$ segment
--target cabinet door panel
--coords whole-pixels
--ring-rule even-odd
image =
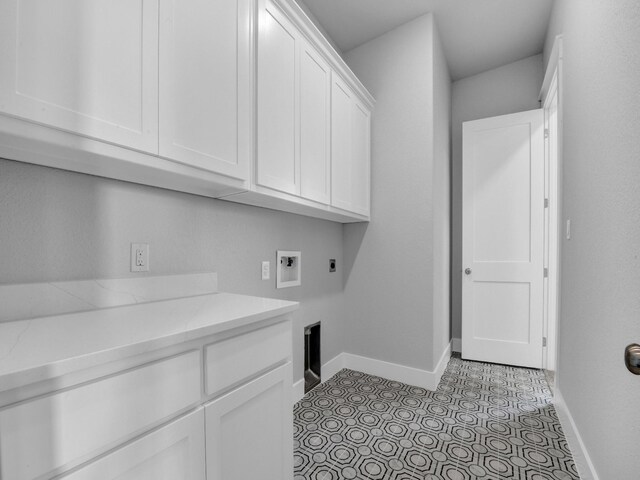
[[[199,351],[191,351],[90,383],[25,402],[0,410],[0,479],[25,479],[40,478],[51,472],[84,462],[96,454],[127,439],[197,403],[201,397],[201,357]]]
[[[291,363],[282,366],[214,401],[205,408],[206,424],[207,480],[243,480],[252,479],[289,480],[293,479],[293,421],[291,405],[291,388],[292,382]]]
[[[157,120],[158,42],[158,0],[7,0],[0,5],[0,111],[42,124],[152,153],[157,153],[158,125]]]
[[[351,122],[352,101],[349,89],[339,78],[335,77],[332,82],[331,97],[331,177],[331,205],[350,211],[352,207],[352,190],[351,145],[352,141],[351,136],[352,131]]]
[[[181,162],[241,179],[247,179],[251,149],[251,30],[252,0],[160,0],[160,155]]]
[[[334,74],[332,82],[331,97],[332,103],[331,122],[331,170],[332,174],[331,199],[331,205],[344,210],[367,216],[370,210],[370,111],[361,104],[354,93],[338,76]]]
[[[300,156],[301,184],[301,197],[327,204],[330,200],[330,99],[331,71],[329,65],[305,42],[301,51],[300,96],[300,133],[301,137]]]
[[[204,412],[201,408],[196,411],[165,426],[141,438],[81,469],[62,477],[67,480],[200,480],[205,480]]]
[[[370,195],[370,112],[357,101],[352,104],[352,159],[352,211],[364,215],[369,215]]]
[[[257,148],[257,184],[285,192],[295,194],[299,194],[299,172],[297,156],[299,123],[296,114],[297,108],[298,68],[297,64],[298,40],[298,33],[296,29],[280,10],[268,1],[260,8],[258,54]]]

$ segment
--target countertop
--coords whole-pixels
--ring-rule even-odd
[[[0,323],[0,392],[42,380],[55,377],[93,366],[247,325],[291,312],[298,308],[298,302],[224,293],[214,293],[203,295],[57,315]]]

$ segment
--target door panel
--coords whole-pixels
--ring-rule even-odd
[[[463,273],[463,290],[462,355],[468,359],[540,368],[542,363],[544,242],[544,191],[543,116],[542,109],[469,122],[463,125],[463,268],[470,269],[469,274]]]
[[[331,71],[329,65],[316,53],[311,45],[305,42],[301,51],[300,94],[300,121],[301,135],[300,144],[301,195],[305,198],[327,204],[330,200],[330,89]]]
[[[54,2],[46,0],[6,0],[0,6],[0,110],[25,119],[75,133],[157,154],[158,124],[158,0],[62,0]]]
[[[359,214],[365,215],[369,216],[370,194],[370,112],[356,100],[353,104],[352,109],[352,169],[352,179],[352,211]]]
[[[352,170],[351,166],[352,162],[351,116],[352,100],[350,91],[340,78],[334,75],[332,82],[331,95],[331,179],[331,205],[348,211],[352,211]]]
[[[253,2],[249,0],[160,0],[160,155],[194,166],[244,180],[248,178],[249,171],[251,132],[251,11]]]
[[[297,89],[299,33],[296,28],[277,7],[267,0],[259,13],[258,73],[257,130],[257,184],[287,193],[299,194],[299,169],[297,152],[299,123],[296,118],[297,106]]]
[[[291,364],[290,362],[254,380],[208,404],[205,409],[206,425],[207,480],[245,480],[252,479],[293,480],[293,417],[291,407],[291,389],[292,381]]]
[[[82,468],[67,476],[61,477],[68,480],[205,480],[205,456],[204,411],[200,408],[194,412],[171,423]]]
[[[530,183],[531,161],[529,147],[530,129],[528,123],[485,131],[476,136],[475,157],[483,160],[473,164],[474,213],[474,261],[489,262],[529,262],[531,254],[531,225],[529,212],[531,208],[531,192]]]

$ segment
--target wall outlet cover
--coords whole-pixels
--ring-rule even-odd
[[[143,243],[131,243],[131,256],[130,260],[131,264],[131,272],[144,272],[149,271],[149,244]]]

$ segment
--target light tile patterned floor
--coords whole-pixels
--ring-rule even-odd
[[[566,480],[579,478],[550,397],[550,392],[542,371],[466,361],[454,356],[450,361],[436,392],[345,369],[310,393],[294,406],[295,422],[295,480],[336,480],[340,479],[375,480],[458,480],[469,479]]]

